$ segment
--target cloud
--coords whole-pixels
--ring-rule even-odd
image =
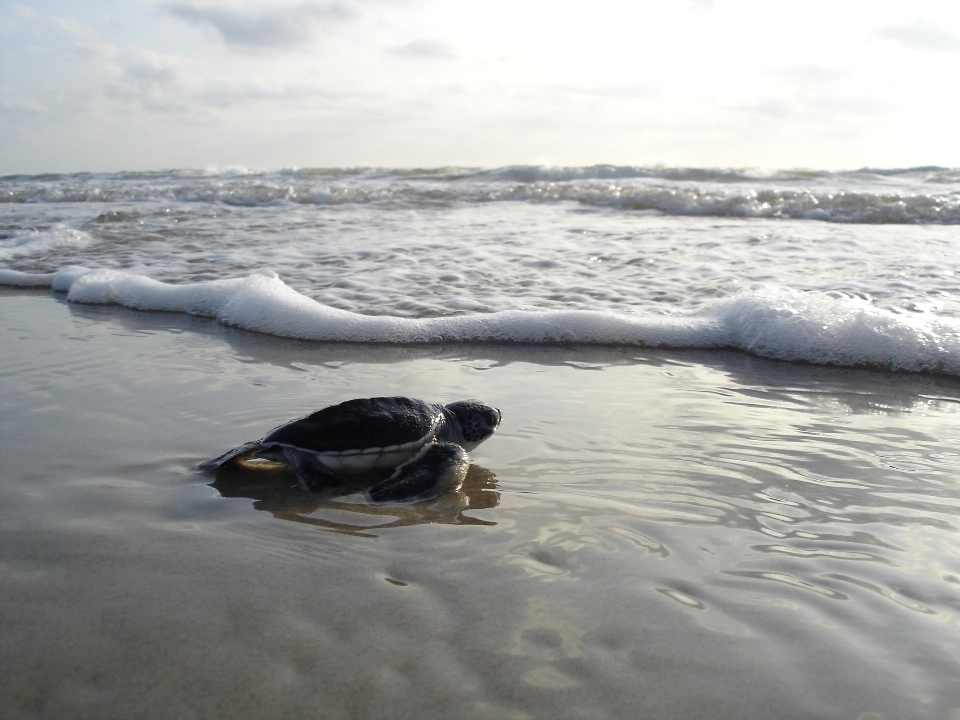
[[[606,85],[601,84],[588,86],[560,85],[551,86],[549,89],[565,94],[593,97],[601,97],[625,99],[643,99],[659,94],[659,88],[643,82],[635,82],[626,84]]]
[[[177,79],[177,71],[171,67],[147,63],[133,63],[124,68],[124,75],[142,86],[149,87],[168,86]]]
[[[960,52],[960,36],[923,20],[918,20],[913,23],[881,27],[875,30],[874,34],[885,39],[892,40],[912,49],[925,51],[942,52]]]
[[[165,116],[188,112],[195,104],[194,100],[196,80],[190,64],[174,54],[159,53],[133,45],[129,45],[115,58],[104,65],[100,83],[88,84],[88,94],[94,106],[104,107],[104,99],[112,102],[114,111],[124,108],[128,111],[134,108],[145,109],[152,113]]]
[[[811,120],[826,122],[838,122],[844,119],[868,118],[881,115],[891,109],[892,105],[886,100],[869,96],[858,91],[848,69],[819,65],[804,64],[785,67],[772,73],[773,87],[759,93],[752,101],[739,104],[738,110],[751,115],[782,119]]]
[[[21,22],[9,22],[9,16],[0,18],[0,27],[8,32],[13,31],[26,32],[42,43],[48,30],[85,43],[98,42],[99,35],[95,26],[70,17],[51,15],[44,15],[31,8],[16,4],[13,8],[12,16]]]
[[[430,39],[421,39],[393,47],[388,51],[392,54],[405,57],[428,59],[447,59],[454,58],[455,54],[451,46],[443,41]]]
[[[117,56],[117,50],[115,46],[110,43],[102,42],[79,42],[70,47],[67,52],[73,58],[94,62],[102,62],[111,60]]]
[[[849,71],[837,68],[811,64],[790,66],[782,69],[778,74],[791,84],[802,86],[817,86],[828,85],[844,79],[849,75]]]
[[[352,100],[353,96],[343,93],[333,92],[307,85],[295,85],[278,87],[271,83],[249,81],[225,85],[221,83],[205,87],[195,98],[205,106],[220,109],[228,109],[236,106],[262,102],[271,103],[286,103],[292,108],[307,108],[318,103],[342,103]]]
[[[231,8],[216,6],[198,6],[182,3],[167,5],[167,11],[176,17],[198,26],[213,28],[228,45],[252,48],[276,48],[303,44],[313,39],[320,24],[349,18],[354,14],[347,6],[337,1],[325,4],[308,2],[286,7],[274,7],[258,11],[239,11]]]
[[[32,20],[40,16],[33,8],[23,5],[17,4],[13,6],[13,12],[19,19],[26,20]]]
[[[0,117],[9,116],[40,116],[45,114],[46,109],[44,105],[40,103],[20,98],[14,96],[12,89],[6,87],[0,86]]]
[[[801,91],[792,95],[762,95],[752,102],[739,104],[735,109],[744,114],[784,120],[811,121],[826,124],[839,122],[843,120],[862,120],[879,116],[892,108],[891,103],[885,101],[864,96],[850,95],[834,91],[811,92]]]

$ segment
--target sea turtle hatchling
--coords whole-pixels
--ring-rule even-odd
[[[460,486],[468,469],[467,453],[492,435],[501,422],[501,411],[477,400],[465,400],[442,405],[404,397],[381,397],[349,400],[280,426],[258,441],[246,443],[198,466],[200,471],[213,472],[231,463],[262,462],[282,463],[292,469],[304,490],[314,491],[339,482],[339,475],[395,468],[391,476],[366,491],[368,498],[376,502],[403,501],[433,496]]]

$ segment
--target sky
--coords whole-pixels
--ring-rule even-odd
[[[0,174],[185,168],[406,167],[609,164],[720,167],[851,169],[863,167],[960,166],[960,92],[960,3],[955,0],[806,0],[802,2],[739,0],[551,0],[280,0],[274,1],[140,0],[0,2]]]

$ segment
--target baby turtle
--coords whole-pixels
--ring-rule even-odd
[[[350,400],[324,409],[276,428],[260,441],[248,442],[198,466],[200,471],[211,472],[231,463],[255,460],[284,464],[292,469],[304,490],[315,491],[339,482],[338,475],[395,468],[389,478],[367,490],[368,498],[377,502],[404,501],[436,495],[459,486],[465,477],[469,462],[466,453],[491,436],[501,422],[501,411],[477,400],[465,400],[442,405],[404,397],[380,397]]]

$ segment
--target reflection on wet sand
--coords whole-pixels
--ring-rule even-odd
[[[15,717],[313,717],[439,718],[581,717],[685,719],[709,712],[717,720],[900,717],[940,719],[958,715],[960,643],[960,380],[776,363],[739,354],[626,349],[471,347],[366,348],[280,341],[214,325],[205,319],[52,303],[44,296],[0,295],[0,444],[4,460],[0,496],[0,626],[3,634],[0,691]],[[472,466],[461,491],[418,504],[374,505],[365,500],[363,480],[319,494],[303,494],[290,474],[232,469],[213,480],[192,470],[200,460],[296,415],[348,398],[393,393],[449,400],[479,395],[503,408],[510,425],[476,452]]]
[[[496,475],[483,467],[471,464],[461,488],[428,500],[412,503],[373,504],[364,497],[363,491],[372,484],[383,479],[387,473],[368,473],[320,493],[306,492],[299,487],[295,476],[284,469],[273,470],[256,469],[233,465],[220,469],[212,486],[225,498],[248,498],[254,500],[254,509],[270,512],[275,518],[313,525],[340,533],[358,536],[376,537],[370,530],[431,523],[473,525],[493,525],[497,523],[466,514],[468,510],[491,509],[499,504]]]

